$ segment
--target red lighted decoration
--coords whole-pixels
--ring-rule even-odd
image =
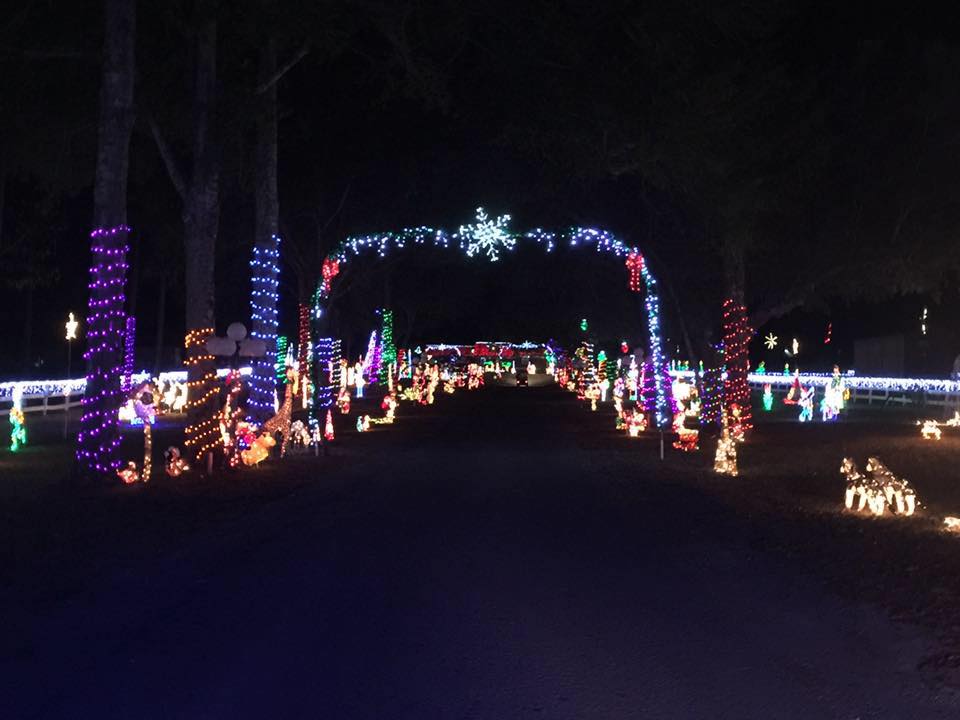
[[[324,433],[324,439],[328,442],[332,442],[335,438],[334,426],[332,416],[332,412],[328,408],[326,415]]]
[[[644,267],[644,258],[639,252],[630,252],[625,262],[627,268],[629,272],[629,287],[632,292],[639,292],[643,289],[642,274]]]
[[[305,381],[309,377],[310,339],[310,328],[309,307],[304,304],[299,304],[298,349],[298,373],[299,377],[298,384],[301,393],[306,392]]]
[[[724,411],[732,428],[738,425],[743,434],[752,428],[752,417],[750,391],[747,378],[749,370],[748,345],[751,335],[751,330],[748,324],[745,306],[728,298],[723,304],[723,342],[724,364],[726,375],[723,387]],[[740,437],[740,432],[734,434]]]
[[[339,261],[328,257],[323,261],[322,268],[322,273],[323,283],[322,290],[325,295],[329,295],[332,281],[339,273]]]

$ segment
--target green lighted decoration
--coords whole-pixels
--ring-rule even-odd
[[[381,363],[386,366],[396,365],[397,359],[397,352],[393,337],[393,311],[388,309],[383,309],[381,312],[382,319],[381,340],[382,350],[381,359]]]
[[[288,340],[286,336],[279,335],[276,340],[275,372],[276,378],[278,383],[286,383],[286,358],[287,354]]]
[[[11,440],[10,451],[17,452],[27,441],[24,413],[22,409],[22,397],[23,391],[21,387],[17,386],[14,390],[12,397],[13,401],[13,406],[9,413],[9,420],[11,424]]]

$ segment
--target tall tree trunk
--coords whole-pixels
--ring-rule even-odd
[[[29,285],[24,288],[24,297],[23,304],[20,310],[23,320],[22,333],[20,345],[21,353],[21,365],[23,372],[30,373],[32,365],[32,337],[34,321],[34,311],[35,289],[33,285]]]
[[[121,401],[119,380],[123,359],[125,317],[123,295],[126,278],[127,213],[126,209],[130,138],[134,119],[133,102],[135,67],[134,42],[135,36],[136,0],[106,0],[105,16],[106,26],[102,70],[97,162],[94,189],[94,231],[91,244],[94,271],[91,285],[87,326],[87,357],[89,366],[77,452],[78,472],[87,477],[113,475],[119,464],[118,450],[119,438],[115,416]]]
[[[7,175],[6,166],[6,147],[0,139],[0,247],[3,247],[3,234],[5,207],[5,196]]]
[[[211,420],[217,409],[217,399],[210,386],[213,381],[214,362],[204,348],[205,339],[215,330],[214,278],[215,274],[215,248],[218,231],[220,204],[220,156],[215,137],[217,74],[217,22],[212,18],[204,22],[197,34],[194,99],[193,138],[193,165],[189,187],[184,197],[185,211],[185,261],[186,327],[188,336],[194,338],[187,346],[188,381],[193,401],[188,404],[187,442],[191,445],[195,460],[200,460],[215,442],[216,429]]]
[[[129,289],[127,293],[127,310],[128,314],[135,317],[137,313],[140,275],[140,244],[139,239],[130,241],[131,249],[130,267],[128,272],[129,278]]]
[[[279,231],[279,207],[277,174],[278,154],[277,83],[268,81],[276,74],[276,40],[272,36],[264,45],[260,52],[259,81],[262,89],[258,94],[256,153],[254,170],[255,188],[255,242],[265,242]]]
[[[155,354],[153,367],[154,375],[159,373],[162,361],[162,357],[164,338],[164,330],[166,306],[167,283],[165,277],[161,274],[160,279],[160,283],[157,300],[157,315],[156,320],[157,324],[155,340]]]
[[[217,43],[217,22],[209,19],[198,32],[194,93],[193,146],[193,165],[191,179],[185,200],[185,243],[186,327],[188,331],[208,328],[213,329],[215,313],[214,297],[215,248],[218,231],[220,200],[220,155],[214,138],[215,128],[217,69],[216,63]]]
[[[724,239],[722,248],[725,296],[733,300],[740,305],[745,305],[745,268],[746,242],[738,237],[728,237]]]
[[[271,36],[261,49],[259,62],[257,132],[254,169],[255,185],[255,212],[254,261],[252,265],[252,291],[251,302],[252,336],[264,341],[266,348],[265,356],[254,359],[248,410],[255,420],[261,423],[273,415],[274,392],[276,383],[273,360],[276,352],[278,264],[279,254],[279,208],[277,174],[278,154],[277,115],[277,82],[271,81],[276,75],[276,39]]]

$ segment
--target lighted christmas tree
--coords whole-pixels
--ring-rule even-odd
[[[382,321],[381,336],[381,360],[384,366],[396,365],[397,359],[397,352],[393,337],[393,311],[385,308],[381,312]]]
[[[596,380],[596,364],[594,352],[594,343],[585,340],[583,343],[584,379],[586,384],[591,386]]]
[[[641,365],[640,380],[640,390],[638,400],[638,404],[642,406],[644,412],[650,415],[656,410],[656,395],[655,370],[649,362],[645,362]]]
[[[363,358],[362,373],[365,380],[369,383],[376,383],[378,378],[380,358],[379,353],[380,344],[379,344],[376,330],[372,330],[368,342],[366,353]]]
[[[731,422],[731,433],[738,437],[752,428],[752,416],[750,390],[748,382],[749,363],[748,348],[751,332],[747,320],[746,309],[743,304],[727,299],[723,305],[723,341],[725,378],[723,389],[724,412]],[[739,416],[734,419],[735,412]],[[738,427],[732,427],[736,423]]]
[[[311,356],[310,339],[311,335],[309,306],[300,303],[298,310],[298,336],[297,359],[299,379],[298,384],[299,391],[302,395],[307,392],[306,384],[310,374],[310,360]]]
[[[670,375],[670,368],[668,362],[662,363],[660,375],[661,379],[661,383],[666,401],[666,404],[669,409],[671,418],[675,416],[678,410],[677,400],[674,396],[672,379]]]
[[[722,414],[722,401],[723,397],[722,372],[720,368],[708,368],[703,371],[702,380],[702,406],[700,419],[702,425],[716,424],[721,426]]]
[[[288,340],[286,336],[280,335],[276,341],[276,352],[274,364],[274,370],[277,384],[282,384],[286,383],[286,361]]]

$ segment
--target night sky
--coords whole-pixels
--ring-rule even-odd
[[[851,361],[856,338],[903,333],[920,348],[913,371],[945,375],[960,347],[956,324],[960,187],[957,85],[960,51],[944,17],[906,7],[890,12],[866,2],[610,2],[331,2],[225,2],[219,5],[217,136],[222,148],[222,203],[216,259],[217,329],[249,317],[249,260],[253,239],[251,88],[255,80],[256,48],[266,32],[277,38],[279,64],[307,51],[279,82],[279,177],[282,247],[281,332],[294,330],[297,298],[314,282],[322,253],[349,235],[424,225],[455,230],[482,204],[491,215],[511,214],[513,229],[599,226],[642,248],[661,283],[667,352],[708,357],[719,331],[723,248],[745,245],[745,299],[761,334],[801,338],[811,370]],[[103,20],[101,2],[29,2],[0,20],[0,167],[4,182],[1,247],[4,377],[61,375],[67,358],[61,328],[68,311],[85,314]],[[372,310],[388,304],[395,309],[398,340],[406,344],[441,341],[571,339],[586,316],[601,343],[643,342],[645,318],[618,262],[591,252],[563,250],[548,258],[536,246],[519,250],[493,265],[430,249],[351,265],[333,309],[333,330],[357,351],[376,321]],[[128,206],[133,235],[130,308],[138,317],[137,365],[170,365],[184,332],[182,211],[145,118],[154,116],[181,155],[188,150],[193,19],[214,6],[183,1],[138,6],[136,120],[132,141]],[[753,357],[782,365],[782,350],[767,354],[758,340]],[[928,336],[919,337],[922,307],[930,308]],[[160,282],[167,286],[163,322],[158,317]],[[821,342],[831,322],[833,343]]]

